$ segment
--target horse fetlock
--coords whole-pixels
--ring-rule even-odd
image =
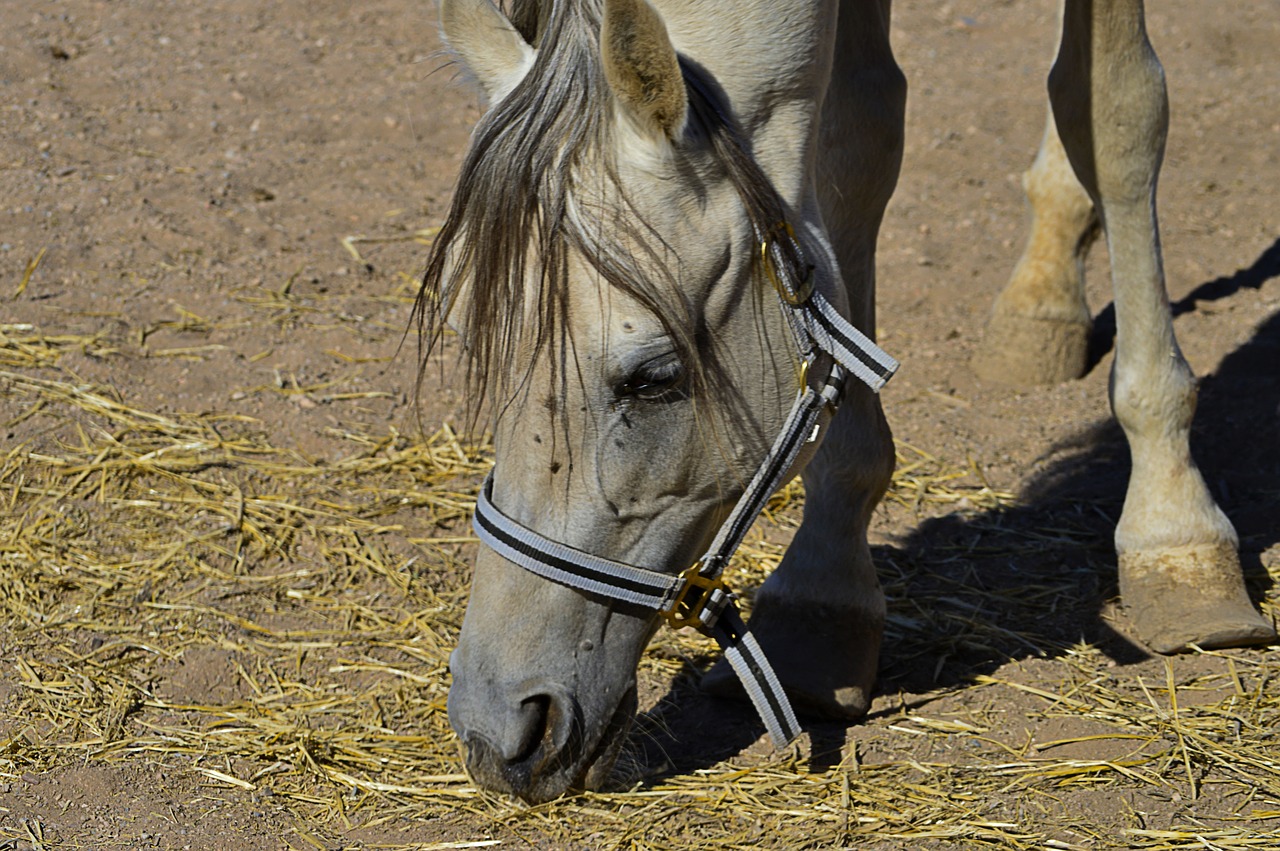
[[[780,681],[798,711],[826,718],[853,720],[865,715],[869,707],[878,667],[880,646],[884,628],[884,603],[881,595],[873,601],[859,605],[839,606],[768,599],[759,600],[748,625],[764,652],[773,663]],[[746,697],[730,667],[723,660],[704,677],[702,688],[712,694],[739,699]]]
[[[1036,316],[1001,310],[998,304],[986,328],[983,343],[975,353],[971,365],[975,373],[984,380],[1016,386],[1029,386],[1059,383],[1081,377],[1086,371],[1091,323],[1088,319]]]
[[[1276,633],[1271,622],[1261,616],[1250,601],[1235,548],[1231,542],[1219,542],[1119,553],[1119,573],[1121,597],[1138,637],[1154,651],[1167,654],[1181,652],[1196,646],[1204,649],[1253,645],[1275,641]]]
[[[1090,200],[1072,174],[1050,121],[1037,163],[1025,175],[1024,184],[1035,211],[1033,229],[1026,248],[1010,280],[996,302],[985,331],[984,342],[975,355],[972,366],[979,376],[996,382],[1021,386],[1056,383],[1082,376],[1087,366],[1088,340],[1092,323],[1084,292],[1083,261],[1099,228]]]
[[[1201,474],[1191,458],[1186,441],[1174,443],[1150,441],[1146,444],[1130,443],[1133,466],[1122,515],[1116,527],[1115,540],[1119,553],[1160,552],[1183,546],[1222,546],[1233,550],[1238,544],[1238,537],[1230,521],[1215,502]]]

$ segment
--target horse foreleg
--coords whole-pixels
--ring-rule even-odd
[[[997,299],[980,347],[973,358],[973,369],[985,379],[1020,386],[1055,383],[1082,376],[1087,366],[1088,340],[1092,322],[1084,294],[1084,260],[1099,228],[1092,202],[1072,170],[1050,114],[1039,153],[1022,180],[1032,211],[1031,233],[1022,256],[1008,284]]]
[[[797,708],[828,717],[857,718],[867,712],[877,671],[886,605],[867,543],[867,529],[872,511],[889,484],[893,468],[893,442],[877,398],[863,387],[844,403],[829,426],[827,438],[803,473],[805,494],[804,519],[782,562],[758,591],[749,625]],[[739,689],[733,672],[723,662],[704,677],[703,688],[720,695],[738,695]]]
[[[803,474],[805,489],[804,519],[781,564],[758,591],[750,625],[766,653],[779,662],[779,677],[794,701],[801,707],[827,717],[856,718],[867,712],[877,672],[885,617],[885,602],[868,546],[867,529],[871,514],[890,482],[894,462],[892,437],[876,397],[861,387],[841,407],[819,452]]]
[[[1117,318],[1116,355],[1111,378],[1111,404],[1131,446],[1132,473],[1116,536],[1121,594],[1141,639],[1158,652],[1174,652],[1193,644],[1203,647],[1239,645],[1274,640],[1274,631],[1252,606],[1243,583],[1234,529],[1212,498],[1189,452],[1189,433],[1196,397],[1196,381],[1175,340],[1162,267],[1155,202],[1156,184],[1167,132],[1168,108],[1163,71],[1146,37],[1141,0],[1066,0],[1061,47],[1048,85],[1054,117],[1072,167],[1098,210],[1108,240]]]
[[[889,484],[895,459],[892,438],[877,397],[855,379],[848,380],[847,397],[827,429],[827,437],[803,474],[806,492],[804,520],[782,562],[758,592],[750,625],[791,697],[801,707],[822,715],[852,719],[866,713],[877,670],[886,608],[866,539],[870,515]],[[879,225],[896,183],[902,153],[906,82],[892,55],[888,39],[889,3],[842,4],[837,29],[832,76],[823,110],[815,186],[819,204],[844,280],[851,321],[869,335],[875,334],[875,244]],[[726,669],[708,674],[707,687],[716,692],[736,688]]]

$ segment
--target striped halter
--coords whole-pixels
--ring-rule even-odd
[[[786,747],[801,731],[788,699],[763,652],[742,621],[734,596],[721,577],[725,567],[770,496],[781,486],[802,448],[818,439],[821,410],[838,406],[845,378],[851,373],[877,393],[896,370],[899,364],[850,323],[813,287],[812,266],[800,277],[793,259],[803,254],[792,228],[785,222],[760,239],[761,262],[791,328],[801,360],[800,390],[782,429],[705,555],[678,575],[614,561],[553,541],[503,514],[492,502],[492,472],[479,493],[473,524],[478,537],[499,556],[539,576],[597,597],[661,614],[673,628],[692,627],[716,639],[742,683],[777,748]],[[817,388],[810,383],[809,370],[823,354],[831,360],[827,375]]]

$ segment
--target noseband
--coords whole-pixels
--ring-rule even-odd
[[[803,447],[818,440],[821,411],[837,407],[846,377],[851,374],[877,393],[897,369],[898,363],[849,322],[814,288],[812,266],[800,275],[796,258],[803,256],[793,229],[784,222],[760,238],[761,262],[794,335],[802,366],[798,394],[783,428],[706,553],[698,562],[677,575],[618,562],[585,552],[547,538],[502,513],[492,502],[492,471],[479,493],[473,525],[479,538],[499,556],[539,576],[594,596],[658,613],[674,628],[692,627],[717,640],[764,723],[776,748],[784,747],[798,736],[800,729],[787,696],[763,652],[742,621],[734,596],[722,579],[722,572],[769,498],[783,482]],[[810,384],[809,371],[822,354],[831,361],[826,377],[816,389]]]

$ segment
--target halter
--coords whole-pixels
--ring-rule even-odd
[[[819,417],[824,408],[836,410],[847,374],[852,374],[876,393],[896,371],[898,363],[849,322],[814,288],[812,266],[801,279],[791,259],[802,255],[792,226],[784,222],[760,237],[761,262],[792,330],[801,361],[798,395],[781,431],[704,556],[678,575],[618,562],[549,539],[502,513],[492,502],[492,471],[479,492],[473,524],[478,537],[501,557],[541,577],[592,595],[658,613],[674,628],[692,627],[717,640],[763,721],[776,748],[786,747],[801,731],[789,701],[762,650],[741,619],[734,596],[720,575],[771,495],[780,487],[801,449],[819,439]],[[831,359],[827,375],[817,390],[809,383],[809,370],[823,353]]]

